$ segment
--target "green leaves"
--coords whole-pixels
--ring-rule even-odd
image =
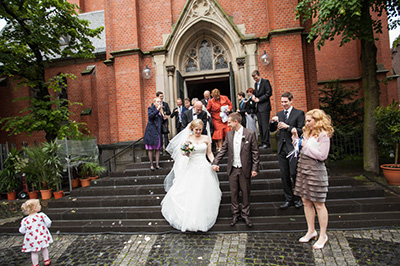
[[[336,36],[340,35],[341,39],[341,45],[355,39],[362,39],[372,41],[374,38],[373,32],[382,33],[382,21],[384,13],[387,12],[389,19],[389,27],[395,27],[400,25],[399,20],[396,16],[400,11],[399,4],[399,0],[392,1],[374,0],[372,1],[366,0],[301,0],[297,6],[296,10],[298,19],[302,16],[305,20],[313,18],[313,24],[308,36],[310,41],[315,39],[315,35],[321,37],[316,44],[319,50],[326,40],[333,40]],[[371,16],[370,10],[375,11],[378,16]]]
[[[56,97],[55,93],[60,91],[62,86],[64,85],[64,78],[67,77],[75,78],[73,75],[60,75],[49,81],[51,83],[47,86],[52,89],[54,93],[50,96],[46,96],[42,99],[31,98],[29,106],[20,111],[20,116],[11,117],[0,119],[0,124],[3,124],[2,129],[11,133],[8,135],[17,135],[24,132],[29,135],[38,131],[44,131],[54,137],[61,139],[83,135],[82,131],[87,131],[86,124],[70,120],[70,114],[69,107],[76,105],[83,105],[80,103],[73,103],[68,100]],[[22,100],[27,100],[30,98],[19,99]]]
[[[51,140],[58,136],[62,138],[70,135],[77,134],[84,124],[69,121],[69,115],[68,106],[75,104],[68,101],[59,99],[48,92],[59,92],[62,88],[60,80],[66,76],[60,76],[54,86],[45,82],[45,68],[53,59],[69,57],[86,58],[94,57],[94,47],[91,42],[91,38],[99,37],[104,27],[91,29],[88,21],[79,18],[75,10],[77,6],[64,0],[0,0],[0,18],[5,19],[7,24],[1,33],[0,44],[0,76],[8,76],[17,79],[19,86],[27,86],[31,88],[35,96],[31,99],[29,107],[21,111],[21,116],[2,119],[3,129],[13,134],[25,133],[30,134],[36,131],[46,131],[46,139]]]

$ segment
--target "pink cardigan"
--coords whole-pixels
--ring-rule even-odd
[[[330,146],[330,139],[326,132],[324,130],[323,133],[322,131],[318,137],[319,138],[313,137],[308,139],[304,137],[303,136],[302,143],[302,151],[301,151],[303,154],[308,156],[319,161],[323,161],[326,160],[329,154]],[[296,139],[293,138],[294,143]]]

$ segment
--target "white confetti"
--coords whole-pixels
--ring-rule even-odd
[[[145,239],[145,241],[149,241],[151,238],[147,236],[143,239]]]

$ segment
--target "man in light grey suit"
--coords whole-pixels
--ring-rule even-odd
[[[250,191],[251,177],[255,177],[258,174],[259,160],[258,144],[255,132],[249,129],[245,128],[241,125],[241,115],[236,112],[230,114],[228,117],[228,125],[232,130],[227,133],[226,139],[219,153],[215,157],[214,161],[212,163],[212,167],[214,171],[219,171],[219,163],[226,153],[228,155],[227,170],[229,177],[229,182],[231,193],[231,209],[233,216],[231,226],[234,226],[241,215],[247,226],[251,227],[252,223],[249,218],[250,210]],[[241,210],[239,207],[239,191],[242,191],[242,198],[243,200]]]

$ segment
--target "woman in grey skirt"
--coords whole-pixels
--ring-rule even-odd
[[[325,203],[326,197],[328,190],[328,176],[324,162],[328,157],[330,146],[330,140],[334,131],[330,117],[323,111],[319,109],[310,110],[306,115],[306,124],[303,130],[303,136],[301,140],[301,147],[300,156],[297,167],[296,184],[294,194],[302,198],[304,205],[304,210],[308,228],[307,234],[298,240],[301,242],[307,242],[311,239],[317,237],[318,235],[315,229],[315,214],[314,205],[318,215],[318,220],[320,227],[320,235],[313,247],[315,249],[322,249],[329,238],[326,233],[328,221],[328,212]],[[297,130],[292,130],[294,144],[298,145],[299,141],[297,134]]]

